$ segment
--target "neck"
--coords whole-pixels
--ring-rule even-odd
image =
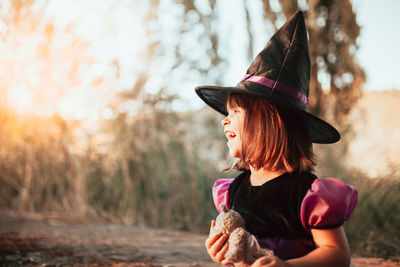
[[[285,170],[273,171],[263,168],[257,169],[257,170],[250,166],[251,175],[250,176],[250,181],[251,185],[256,186],[262,185],[263,184],[281,175],[286,172]]]

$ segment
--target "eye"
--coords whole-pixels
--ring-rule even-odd
[[[242,109],[238,107],[230,109],[229,108],[228,114],[232,115],[241,113],[242,111]]]

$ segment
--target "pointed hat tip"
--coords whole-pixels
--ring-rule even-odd
[[[292,19],[303,19],[304,21],[304,14],[302,10],[298,10],[292,17]]]
[[[291,17],[288,18],[285,24],[281,26],[281,28],[274,34],[279,35],[284,31],[286,32],[285,35],[288,32],[295,32],[297,28],[298,25],[305,25],[305,21],[303,11],[299,10],[291,16]]]

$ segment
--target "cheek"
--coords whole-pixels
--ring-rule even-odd
[[[242,138],[244,130],[244,119],[242,118],[240,118],[238,125],[238,130],[240,137],[241,138]]]
[[[237,130],[238,139],[241,141],[243,140],[244,133],[243,132],[243,127],[240,126],[242,125],[240,125]]]
[[[236,121],[234,127],[235,125],[235,131],[240,137],[243,136],[243,122],[241,120],[237,120],[239,121]]]

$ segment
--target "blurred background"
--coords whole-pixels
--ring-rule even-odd
[[[374,1],[370,0],[230,0],[167,0],[163,1],[117,0],[96,1],[84,0],[0,0],[0,209],[43,214],[53,212],[93,218],[130,225],[157,227],[207,233],[210,220],[218,214],[212,204],[211,186],[218,177],[233,177],[237,174],[220,172],[233,163],[227,153],[225,137],[220,126],[222,116],[204,105],[194,92],[194,87],[202,84],[232,86],[239,82],[253,59],[277,29],[298,9],[304,10],[309,34],[311,62],[310,102],[309,111],[324,118],[341,130],[342,140],[334,145],[314,145],[319,164],[315,172],[321,177],[337,177],[355,186],[359,192],[359,204],[351,219],[345,227],[353,252],[364,256],[395,257],[400,256],[400,127],[400,81],[397,64],[400,58],[398,33],[400,2],[395,0]]]

